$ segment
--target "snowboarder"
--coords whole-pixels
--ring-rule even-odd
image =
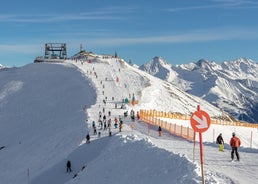
[[[222,135],[222,133],[220,133],[217,138],[216,140],[216,144],[219,144],[219,151],[224,151],[224,141]]]
[[[90,135],[88,133],[86,136],[86,143],[90,143]]]
[[[162,134],[162,130],[160,125],[158,128],[159,136],[163,135]]]
[[[240,161],[239,153],[238,152],[238,148],[241,144],[241,142],[239,138],[237,137],[236,136],[234,132],[232,133],[232,137],[230,141],[230,145],[232,149],[231,154],[231,158],[233,162],[234,158],[234,154],[235,152],[238,161]]]
[[[71,164],[70,160],[68,160],[66,165],[67,167],[67,172],[71,172],[72,171],[71,168]]]

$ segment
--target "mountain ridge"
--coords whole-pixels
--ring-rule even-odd
[[[258,104],[257,96],[258,98],[258,63],[252,60],[245,58],[241,58],[231,61],[226,61],[220,64],[213,61],[209,61],[202,59],[196,62],[192,62],[188,64],[174,65],[169,65],[167,61],[163,61],[164,59],[160,57],[156,57],[138,68],[177,86],[182,90],[204,99],[234,116],[237,119],[254,123],[258,122],[257,110]],[[152,70],[154,61],[155,61],[155,66],[159,66]]]

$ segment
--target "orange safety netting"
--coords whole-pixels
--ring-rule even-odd
[[[143,121],[148,123],[152,125],[161,126],[161,128],[167,131],[172,134],[179,136],[188,140],[194,140],[194,130],[188,127],[181,126],[164,121],[157,118],[158,117],[163,117],[161,116],[165,115],[165,117],[169,117],[163,113],[158,116],[155,117],[153,113],[154,112],[152,112],[145,110],[140,110],[140,119]]]
[[[185,115],[177,113],[173,113],[160,111],[152,110],[140,110],[147,116],[151,116],[159,118],[168,118],[175,119],[186,120],[190,120],[190,115]],[[217,119],[213,118],[212,120],[211,118],[211,123],[214,124],[222,125],[233,126],[240,126],[245,127],[258,128],[258,124],[249,123],[245,122],[235,121],[228,121],[220,119]]]

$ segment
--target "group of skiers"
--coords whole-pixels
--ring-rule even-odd
[[[231,150],[231,158],[233,162],[234,158],[234,155],[236,155],[237,161],[240,161],[240,157],[239,154],[238,149],[241,144],[241,140],[236,136],[235,132],[232,133],[232,139],[231,137],[229,144],[230,142]],[[222,133],[220,133],[217,138],[216,141],[216,142],[219,146],[219,151],[224,151],[224,141],[222,135]]]
[[[103,111],[99,111],[99,117],[98,121],[100,129],[109,130],[109,136],[111,136],[112,135],[111,128],[112,121],[111,116],[111,111],[108,111],[108,119],[105,113],[105,108],[107,104],[107,97],[103,100],[103,104],[104,106],[102,110]],[[238,151],[238,149],[241,144],[241,142],[234,132],[233,131],[232,136],[232,137],[229,142],[231,147],[231,159],[234,160],[234,155],[236,155],[237,160],[240,161],[240,157]],[[115,129],[119,128],[119,132],[121,132],[122,131],[123,123],[121,116],[117,117],[114,118],[114,127]],[[222,136],[222,132],[217,136],[216,142],[219,146],[219,151],[224,151],[224,141]],[[93,134],[97,136],[98,133],[99,138],[101,134],[101,130],[97,132],[97,128],[96,123],[95,121],[92,121]],[[140,116],[138,111],[136,115],[134,111],[135,110],[131,110],[130,115],[131,120],[134,121],[136,117],[138,121],[139,118],[140,120]],[[67,172],[72,172],[71,166],[71,162],[72,161],[68,160],[66,165],[67,169]],[[125,109],[125,103],[128,103],[128,99],[126,97],[125,101],[123,98],[122,102],[121,109]],[[86,143],[90,144],[90,135],[89,132],[86,136]],[[158,126],[158,135],[162,137],[162,130],[161,126]],[[125,119],[128,115],[128,111],[124,111],[124,117]],[[132,102],[135,102],[135,98],[134,93],[132,97]],[[101,84],[104,90],[105,87],[101,79]],[[97,79],[97,77],[98,77],[96,73],[93,68],[94,73]],[[82,110],[86,111],[87,107],[85,106]],[[117,103],[115,103],[115,108],[117,108]],[[112,97],[112,101],[114,101],[114,97]],[[104,91],[102,91],[103,96],[104,95]],[[129,99],[131,97],[130,93],[129,95]]]

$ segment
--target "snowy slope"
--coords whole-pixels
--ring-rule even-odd
[[[0,166],[1,180],[4,178],[5,183],[25,183],[27,176],[27,169],[31,170],[29,175],[34,176],[51,167],[58,161],[70,154],[80,143],[82,138],[85,134],[85,116],[82,111],[83,104],[94,104],[93,100],[96,95],[90,83],[83,80],[76,80],[82,78],[80,73],[74,68],[55,65],[49,65],[45,64],[39,65],[30,64],[23,67],[0,72],[0,123],[0,146],[7,146],[0,151],[1,168]]]
[[[151,127],[149,136],[147,124],[141,121],[133,123],[129,118],[122,118],[125,124],[121,133],[112,126],[113,137],[107,137],[108,132],[103,130],[100,138],[93,134],[91,123],[94,119],[97,123],[99,112],[105,108],[105,113],[110,110],[112,120],[122,114],[126,110],[153,109],[185,113],[189,114],[195,111],[197,103],[212,116],[222,115],[220,111],[205,101],[182,92],[172,85],[134,68],[120,60],[113,58],[91,63],[82,63],[68,60],[65,64],[52,64],[44,63],[28,65],[24,67],[0,72],[0,146],[7,146],[0,150],[0,174],[1,182],[8,184],[25,183],[49,184],[74,183],[123,183],[127,184],[136,183],[201,183],[199,148],[197,143],[195,154],[193,154],[193,143],[166,133],[160,138],[157,134],[157,127]],[[256,129],[220,126],[212,125],[208,131],[203,134],[205,158],[205,175],[206,183],[252,183],[257,180],[257,159],[258,138]],[[243,143],[240,149],[241,163],[230,162],[230,149],[228,144],[232,131],[236,131]],[[135,106],[129,105],[124,109],[119,108],[123,99],[134,93],[139,104]],[[217,146],[214,142],[214,138],[222,131],[226,145],[225,152],[218,152]],[[67,159],[71,160],[73,172],[67,174],[65,166]],[[85,144],[85,136],[88,131],[92,138],[91,144]],[[189,121],[179,121],[173,120],[173,123],[183,124],[189,127]],[[250,149],[250,131],[253,135],[252,145],[254,149]],[[81,109],[86,105],[86,115]],[[102,103],[107,97],[107,104]],[[136,128],[131,128],[132,122]],[[114,109],[117,102],[118,108]]]
[[[167,64],[162,58],[156,57],[146,64],[139,67],[140,69],[171,83],[177,86],[181,89],[189,93],[202,98],[231,114],[238,119],[256,123],[258,122],[257,110],[258,104],[258,78],[257,74],[258,68],[258,64],[251,60],[243,58],[233,61],[226,61],[221,64],[218,64],[214,62],[210,62],[202,59],[195,63],[192,63],[181,65],[172,66]],[[154,66],[159,66],[158,69]]]

